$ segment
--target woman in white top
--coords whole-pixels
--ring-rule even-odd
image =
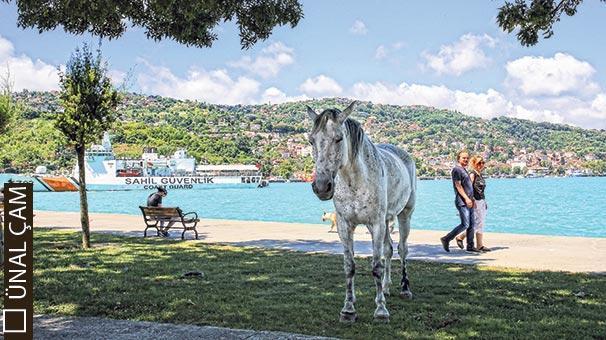
[[[484,177],[482,176],[482,172],[485,166],[485,162],[482,156],[476,155],[469,160],[472,167],[472,170],[469,175],[473,185],[474,207],[474,229],[476,237],[476,246],[479,251],[490,251],[490,249],[485,246],[483,242],[483,231],[488,208],[487,205],[484,192],[486,187],[486,183]],[[456,238],[457,243],[460,248],[463,248],[463,241],[465,237],[465,233],[463,233]]]

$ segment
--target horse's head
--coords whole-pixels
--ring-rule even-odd
[[[309,141],[313,149],[313,157],[315,161],[315,178],[312,184],[312,188],[317,197],[322,200],[331,200],[334,194],[334,180],[340,167],[346,163],[348,155],[348,146],[344,141],[347,137],[346,129],[344,123],[353,110],[355,104],[354,100],[345,110],[331,109],[324,110],[321,114],[317,114],[313,109],[308,106],[307,111],[310,118],[313,122],[313,126],[312,130],[309,134]]]

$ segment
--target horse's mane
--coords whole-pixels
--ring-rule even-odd
[[[359,153],[363,142],[364,136],[364,132],[360,124],[356,121],[350,118],[347,118],[344,123],[349,137],[351,159],[355,159]],[[330,120],[336,121],[338,116],[342,111],[335,109],[326,109],[315,119],[314,124],[312,131],[312,134],[325,127],[329,119]]]

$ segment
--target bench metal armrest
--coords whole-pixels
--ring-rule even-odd
[[[183,214],[183,219],[187,221],[192,221],[198,220],[198,214],[195,212],[190,212]],[[192,217],[188,217],[189,215],[193,215]]]

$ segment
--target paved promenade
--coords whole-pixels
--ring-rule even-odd
[[[264,340],[274,339],[285,340],[327,340],[332,338],[311,336],[282,332],[232,329],[220,327],[162,323],[138,321],[118,320],[94,317],[72,317],[53,315],[36,315],[34,319],[34,334],[36,339],[56,339],[69,340],[92,339],[103,339],[112,340],[116,339],[129,340],[152,339],[177,339],[181,340],[208,339],[222,339],[229,340],[233,339]]]
[[[606,274],[606,238],[563,237],[496,233],[485,233],[485,242],[494,251],[480,254],[469,254],[459,249],[452,241],[450,254],[443,251],[438,239],[446,232],[412,229],[409,239],[410,259],[419,260],[483,265],[501,267],[512,267],[531,270],[542,270],[597,273]],[[286,249],[309,252],[342,253],[342,247],[336,233],[328,233],[329,225],[270,222],[221,220],[203,219],[198,226],[200,242],[219,243],[240,246],[253,246]],[[91,213],[91,232],[109,232],[141,237],[144,226],[142,216]],[[35,211],[34,227],[66,227],[79,230],[79,213],[65,212]],[[371,240],[364,227],[357,228],[355,250],[357,256],[367,256],[371,254]],[[180,231],[176,230],[171,233],[171,237],[180,238]],[[396,241],[398,234],[391,236]]]

